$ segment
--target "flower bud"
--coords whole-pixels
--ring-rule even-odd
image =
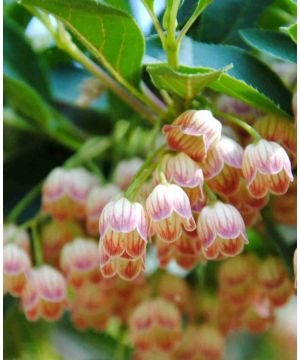
[[[244,155],[242,169],[243,175],[249,184],[247,186],[250,193],[253,197],[260,198],[266,196],[270,192],[277,195],[285,194],[288,189],[290,182],[293,181],[293,177],[291,169],[291,164],[287,154],[283,148],[279,144],[261,139],[256,143],[248,145],[245,150]]]
[[[166,242],[174,242],[182,235],[182,226],[188,231],[194,230],[196,226],[192,214],[189,200],[186,194],[179,186],[171,184],[160,184],[154,188],[154,189],[147,199],[146,206],[147,213],[150,219],[150,224],[153,232],[162,240]]]
[[[30,259],[27,253],[21,248],[15,244],[9,243],[4,246],[3,251],[3,268],[4,282],[3,286],[4,290],[4,293],[9,293],[15,297],[19,297],[24,289],[26,285],[27,280],[27,276],[30,270],[31,266]]]
[[[210,147],[214,146],[220,138],[222,125],[218,120],[213,117],[212,113],[208,110],[202,110],[198,111],[194,110],[188,110],[183,113],[170,125],[166,125],[163,127],[163,131],[166,136],[167,142],[171,149],[184,152],[197,162],[204,160]]]
[[[121,190],[116,186],[112,184],[108,184],[101,187],[97,187],[93,188],[89,194],[87,201],[87,229],[88,233],[92,236],[99,236],[99,218],[103,209],[108,202],[111,201],[114,196],[121,193]]]
[[[83,235],[83,232],[80,226],[76,222],[72,221],[57,221],[53,220],[53,221],[45,225],[42,230],[41,235],[42,242],[43,246],[43,252],[44,260],[48,263],[56,267],[59,267],[59,260],[61,251],[64,245],[69,242],[73,240],[75,237]]]
[[[158,350],[169,353],[176,347],[177,343],[181,336],[181,317],[179,311],[173,304],[166,300],[158,298],[159,299],[143,301],[133,312],[129,322],[130,335],[135,346],[139,351],[146,352],[153,350]]]
[[[62,274],[50,266],[45,265],[39,268],[34,269],[30,272],[26,286],[22,295],[22,306],[28,320],[34,321],[41,317],[48,321],[53,321],[57,320],[61,317],[66,306],[66,283]]]
[[[61,221],[70,218],[74,218],[82,220],[86,217],[86,203],[88,195],[92,188],[96,186],[98,182],[96,177],[83,168],[73,169],[69,170],[61,168],[56,168],[49,174],[43,186],[42,196],[43,210],[47,213],[51,214],[54,218]]]
[[[231,205],[217,201],[216,203],[204,207],[199,215],[197,226],[198,234],[202,247],[202,251],[205,258],[212,259],[235,256],[239,254],[243,250],[244,246],[248,241],[243,220],[238,210]]]
[[[123,160],[117,164],[113,176],[113,182],[122,190],[126,190],[133,178],[139,170],[143,164],[143,160],[139,158],[134,158],[127,160]]]
[[[62,250],[60,259],[60,263],[61,267],[67,278],[67,282],[74,287],[77,288],[81,287],[84,283],[89,282],[100,282],[100,272],[98,268],[99,259],[98,254],[98,249],[97,245],[95,241],[81,238],[77,238],[70,243],[65,245]]]

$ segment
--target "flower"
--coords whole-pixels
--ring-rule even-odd
[[[269,141],[273,141],[283,146],[290,154],[295,162],[296,155],[297,151],[297,134],[296,129],[294,124],[287,119],[280,117],[276,115],[268,115],[258,119],[257,120],[254,127],[263,138]]]
[[[262,288],[264,293],[268,296],[273,306],[278,307],[283,306],[288,300],[293,293],[293,287],[292,283],[289,278],[287,271],[284,265],[280,259],[272,256],[270,256],[262,263],[258,271],[257,277],[258,281]]]
[[[207,157],[202,164],[203,171],[205,179],[208,180],[208,184],[211,189],[223,195],[229,195],[235,192],[239,186],[241,175],[240,170],[242,166],[243,156],[243,148],[235,141],[223,135],[217,145],[208,151]]]
[[[114,171],[113,178],[113,182],[122,190],[126,190],[135,175],[143,164],[143,160],[139,158],[134,158],[127,160],[123,160],[118,163]]]
[[[51,214],[56,219],[61,221],[70,218],[75,218],[81,220],[86,217],[86,203],[88,195],[92,188],[96,186],[98,182],[96,177],[83,168],[78,168],[69,170],[61,168],[56,168],[51,171],[44,183],[42,193],[42,200],[43,210],[47,213]]]
[[[30,239],[28,233],[23,229],[14,224],[8,224],[3,226],[3,244],[5,245],[11,243],[13,243],[21,248],[25,251],[30,255]]]
[[[93,188],[89,194],[87,201],[87,209],[86,207],[87,215],[87,229],[88,233],[92,236],[97,236],[99,233],[99,218],[104,207],[112,198],[118,194],[122,194],[120,188],[113,184],[108,184],[101,187],[97,187]]]
[[[81,238],[76,238],[70,243],[65,245],[62,250],[60,260],[61,267],[67,278],[67,282],[74,287],[77,288],[81,287],[85,282],[92,282],[96,283],[100,281],[100,273],[98,267],[99,260],[98,249],[96,242],[92,240]]]
[[[197,338],[196,349],[197,353],[199,354],[201,359],[210,360],[217,360],[222,358],[224,353],[225,347],[225,339],[218,329],[212,325],[208,324],[203,324],[197,329],[196,340]]]
[[[4,293],[9,293],[15,297],[19,297],[24,289],[26,285],[27,280],[27,276],[30,270],[31,266],[29,255],[21,248],[15,244],[9,243],[4,246],[3,251],[3,268],[4,282],[3,286],[4,290]]]
[[[148,230],[146,216],[143,207],[138,203],[132,203],[125,198],[109,202],[104,208],[101,214],[99,223],[100,237],[99,251],[100,253],[100,266],[103,276],[108,277],[113,276],[117,274],[125,279],[131,279],[136,278],[144,267],[144,258],[147,241]]]
[[[130,318],[129,323],[130,335],[134,344],[138,351],[147,352],[154,350],[159,350],[168,353],[172,352],[180,339],[181,335],[181,318],[179,310],[170,302],[160,298],[152,300],[147,300],[141,303],[133,312]]]
[[[174,184],[161,184],[156,186],[149,196],[146,201],[146,208],[150,221],[151,230],[162,240],[166,242],[174,242],[182,235],[182,226],[188,231],[193,231],[196,227],[196,225],[192,215],[189,199],[185,192],[178,186]]]
[[[202,246],[200,242],[196,231],[189,232],[183,231],[182,235],[180,236],[178,240],[172,243],[168,243],[157,238],[156,241],[158,259],[162,268],[166,267],[173,258],[178,265],[184,269],[189,270],[195,267],[199,262],[204,260],[202,253]]]
[[[202,251],[206,259],[215,259],[225,257],[236,256],[243,250],[244,244],[248,242],[245,230],[245,226],[242,217],[236,208],[231,205],[218,201],[211,205],[205,206],[199,214],[197,226],[198,234],[202,247]]]
[[[194,110],[188,110],[183,113],[170,125],[164,125],[163,129],[167,142],[171,149],[184,152],[194,160],[199,162],[206,158],[208,149],[216,144],[220,138],[222,125],[218,120],[213,117],[212,113],[208,110],[202,110],[198,111]]]
[[[75,221],[70,220],[66,221],[58,221],[54,220],[51,222],[46,224],[43,228],[41,233],[41,237],[43,246],[43,252],[44,260],[48,263],[56,267],[60,266],[59,265],[59,260],[61,251],[64,245],[69,242],[73,240],[75,237],[84,235],[79,223],[78,225]]]
[[[60,318],[67,304],[66,285],[65,279],[61,273],[55,269],[47,265],[43,265],[42,267],[31,270],[24,290],[22,294],[22,305],[26,318],[31,321],[34,321],[40,318],[50,321],[54,321]]]
[[[162,159],[161,166],[157,167],[156,171],[154,174],[154,181],[156,184],[160,184],[159,177],[159,171],[157,170],[163,171],[168,182],[177,184],[186,192],[189,198],[192,205],[194,205],[199,199],[203,199],[204,196],[203,191],[203,187],[204,179],[202,170],[197,163],[184,153],[180,152],[175,155],[166,154]]]
[[[242,171],[244,177],[247,181],[247,187],[251,195],[256,198],[260,198],[266,196],[270,192],[279,195],[286,193],[290,183],[293,179],[291,168],[291,164],[287,154],[283,148],[277,143],[262,139],[257,142],[246,147],[243,158]]]

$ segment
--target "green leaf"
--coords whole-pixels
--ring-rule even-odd
[[[12,107],[16,110],[21,114],[33,120],[37,124],[41,125],[43,127],[48,126],[51,120],[51,114],[49,109],[47,105],[42,98],[36,91],[23,81],[14,79],[7,76],[4,76],[3,86],[5,95]]]
[[[36,6],[50,12],[64,22],[67,26],[96,58],[101,62],[106,61],[119,73],[130,82],[136,83],[140,80],[141,70],[141,63],[144,53],[144,38],[138,26],[135,21],[128,13],[99,1],[87,0],[22,0],[23,4]]]
[[[29,43],[23,34],[22,30],[17,23],[9,19],[4,19],[4,73],[17,79],[24,80],[32,86],[42,95],[49,98],[49,88],[46,69],[40,58],[38,56],[32,49]]]
[[[294,42],[297,43],[297,24],[292,24],[294,25],[291,25],[287,27],[282,27],[279,29],[287,33]]]
[[[260,51],[265,52],[274,57],[283,60],[287,60],[296,63],[297,61],[297,48],[294,42],[287,36],[279,32],[266,30],[256,29],[247,29],[240,32],[243,38],[247,44],[256,49]]]
[[[262,0],[258,1],[248,0],[215,0],[203,13],[201,19],[198,39],[204,42],[211,43],[218,43],[241,44],[242,42],[239,35],[239,30],[241,29],[255,26],[258,20],[260,15],[267,5],[272,4],[272,0]]]
[[[233,68],[209,85],[208,87],[214,90],[236,98],[258,108],[283,115],[292,114],[291,105],[291,93],[284,85],[277,75],[264,64],[244,50],[231,45],[220,45],[200,43],[187,37],[183,39],[180,51],[180,64],[197,70],[197,68],[209,68],[212,70],[218,70],[229,64],[233,64]],[[158,60],[165,62],[165,55],[161,48],[160,42],[157,37],[153,37],[148,40],[147,47],[148,55],[153,57],[145,60],[148,65]]]
[[[193,69],[182,66],[176,71],[164,63],[160,63],[147,66],[147,70],[151,77],[152,81],[157,88],[165,90],[171,93],[174,93],[184,98],[188,99],[192,99],[202,91],[206,87],[213,82],[217,80],[224,71],[223,70],[214,71],[210,69],[202,68]]]

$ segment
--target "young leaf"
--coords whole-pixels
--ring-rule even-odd
[[[201,19],[198,40],[209,43],[223,43],[238,44],[242,43],[238,31],[241,29],[255,26],[258,20],[260,15],[267,5],[272,4],[272,0],[262,0],[258,1],[248,0],[215,0],[203,13]]]
[[[224,69],[222,70],[214,71],[210,69],[205,68],[201,68],[193,69],[182,66],[176,71],[168,66],[168,64],[162,63],[147,66],[147,70],[151,77],[152,81],[156,87],[178,95],[189,100],[193,99],[197,95],[206,87],[211,83],[217,80],[224,71]]]
[[[240,32],[243,38],[247,44],[256,49],[260,51],[265,52],[274,57],[283,60],[287,60],[296,63],[297,61],[297,48],[294,42],[287,36],[279,32],[259,29],[247,29]]]
[[[4,28],[3,26],[4,34],[4,73],[17,79],[23,80],[27,82],[37,90],[41,94],[46,97],[50,97],[46,69],[40,58],[38,56],[32,49],[29,43],[23,34],[22,30],[18,24],[8,18],[4,18]]]
[[[208,86],[216,91],[232,96],[249,104],[260,109],[277,113],[286,116],[291,113],[291,93],[284,85],[277,75],[269,68],[256,58],[245,51],[235,46],[208,44],[197,42],[187,37],[183,39],[180,51],[180,64],[192,68],[196,71],[199,68],[209,68],[212,70],[218,70],[232,63],[234,67]],[[153,37],[148,40],[147,47],[148,55],[152,56],[152,59],[146,59],[147,64],[157,61],[166,61],[165,56],[157,37]]]
[[[119,9],[108,5],[101,1],[83,0],[22,0],[22,4],[36,6],[51,13],[56,16],[67,25],[67,26],[96,58],[101,62],[106,61],[129,82],[137,84],[140,78],[141,68],[141,63],[144,52],[144,38],[138,26],[132,17],[127,13]]]
[[[282,27],[279,29],[287,33],[294,42],[297,43],[297,24],[292,24],[294,25],[291,25],[287,27]]]

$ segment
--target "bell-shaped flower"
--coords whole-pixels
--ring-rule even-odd
[[[62,250],[60,259],[60,263],[62,270],[65,274],[67,279],[68,284],[72,285],[73,287],[77,288],[81,287],[84,283],[89,282],[96,283],[100,281],[101,277],[100,272],[98,268],[99,258],[98,251],[98,247],[95,241],[87,239],[81,238],[77,238],[70,243],[65,245]]]
[[[234,193],[238,188],[240,183],[242,162],[243,160],[243,149],[237,142],[226,136],[222,136],[220,140],[216,145],[216,146],[209,150],[207,157],[202,164],[203,171],[205,179],[208,180],[208,184],[211,189],[225,196]]]
[[[27,253],[21,248],[15,244],[9,243],[4,246],[3,251],[3,269],[4,281],[3,285],[4,293],[8,293],[14,296],[19,297],[26,286],[27,278],[29,272],[31,267],[30,259]]]
[[[235,256],[242,252],[244,245],[248,242],[245,229],[245,225],[241,215],[236,208],[231,205],[218,201],[211,205],[205,206],[199,214],[197,226],[198,231],[198,235],[202,245],[202,251],[206,259],[217,259],[219,258]]]
[[[192,213],[189,199],[185,192],[178,186],[174,184],[167,184],[169,183],[157,185],[146,200],[146,208],[150,221],[151,231],[155,234],[162,240],[166,242],[175,242],[181,235],[183,230],[182,227],[188,231],[195,230],[196,226]]]
[[[34,321],[40,318],[44,318],[48,321],[54,321],[60,319],[67,304],[66,283],[65,279],[61,273],[55,269],[47,265],[45,265],[39,268],[31,270],[24,290],[22,294],[22,306],[28,320]]]
[[[56,168],[48,175],[43,186],[42,195],[42,200],[43,210],[51,215],[58,220],[64,220],[68,218],[74,218],[82,220],[86,217],[86,203],[88,195],[92,188],[98,184],[98,181],[96,177],[83,168],[68,169]]]
[[[183,113],[170,125],[164,125],[163,130],[168,144],[171,149],[184,152],[194,160],[198,162],[202,161],[206,156],[209,148],[215,145],[220,138],[222,125],[218,120],[213,117],[212,113],[208,110],[202,110],[198,111],[194,110],[188,110]]]
[[[293,181],[293,175],[291,169],[291,164],[288,156],[284,149],[277,143],[262,139],[257,142],[247,146],[244,152],[242,171],[244,177],[247,181],[248,190],[253,197],[260,198],[266,196],[270,192],[277,195],[285,194],[288,189],[290,182]]]
[[[118,194],[121,194],[119,187],[113,184],[107,184],[107,185],[96,187],[92,189],[88,196],[86,209],[87,213],[87,232],[92,236],[99,236],[99,218],[103,209],[108,202],[112,200],[112,198]]]
[[[294,291],[292,283],[289,278],[288,273],[284,265],[280,259],[272,256],[269,256],[266,260],[262,262],[257,275],[258,281],[262,288],[264,292],[269,298],[273,306],[278,307],[283,306],[287,302]]]
[[[218,329],[218,328],[212,325],[206,324],[202,324],[197,330],[197,343],[196,347],[197,353],[201,359],[214,360],[222,360],[225,350],[225,338]]]
[[[127,160],[123,160],[118,163],[114,171],[113,178],[113,182],[122,190],[126,190],[133,178],[139,170],[143,164],[143,160],[139,158],[134,158]]]
[[[133,312],[129,322],[130,336],[137,350],[145,353],[150,351],[157,350],[167,353],[171,353],[173,351],[181,337],[181,318],[180,313],[176,306],[170,302],[160,298],[152,300],[147,300],[141,303]]]

